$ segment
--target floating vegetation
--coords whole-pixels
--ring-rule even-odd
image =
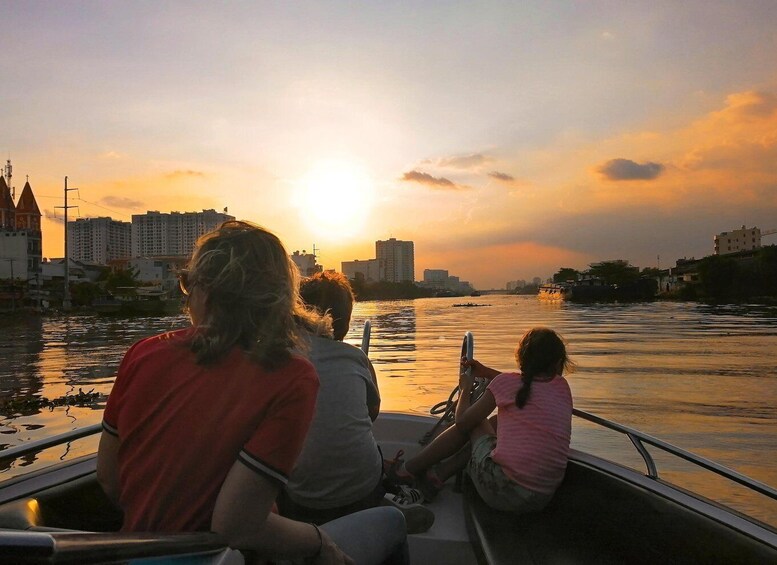
[[[0,400],[0,412],[8,414],[28,411],[38,409],[48,408],[52,411],[55,407],[68,406],[78,406],[80,407],[91,406],[107,398],[108,396],[94,391],[93,389],[85,393],[80,387],[77,394],[68,394],[52,399],[41,397],[13,398],[4,400]]]

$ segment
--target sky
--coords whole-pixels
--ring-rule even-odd
[[[317,249],[320,264],[339,270],[341,261],[375,257],[375,241],[394,237],[415,242],[415,278],[422,279],[424,269],[444,269],[481,289],[504,288],[506,281],[549,277],[561,267],[584,269],[592,262],[623,258],[640,267],[672,267],[677,259],[711,255],[714,234],[742,227],[777,228],[777,3],[770,1],[584,1],[200,2],[54,2],[0,0],[3,46],[0,56],[0,155],[12,160],[17,197],[27,176],[43,213],[44,257],[63,256],[63,179],[69,177],[70,218],[104,216],[129,221],[134,213],[219,209],[277,232],[289,251]],[[777,235],[764,237],[764,244],[777,243]]]

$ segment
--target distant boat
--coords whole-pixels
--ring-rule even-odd
[[[97,313],[107,315],[138,315],[157,316],[179,314],[182,310],[182,300],[178,297],[171,297],[169,292],[161,290],[157,287],[153,288],[136,287],[120,287],[114,293],[96,300],[92,303],[92,307]]]
[[[571,298],[572,294],[572,285],[565,283],[547,283],[539,286],[538,295],[538,299],[553,301],[562,301]]]

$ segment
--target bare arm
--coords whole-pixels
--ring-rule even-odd
[[[462,370],[467,368],[471,369],[472,378],[483,378],[489,381],[498,375],[502,373],[501,371],[488,367],[474,359],[468,360],[464,357],[462,357],[461,362]]]
[[[309,558],[316,555],[321,548],[315,563],[326,564],[353,564],[352,560],[339,549],[324,531],[320,531],[321,538],[313,525],[280,517],[270,511],[279,489],[276,482],[250,469],[240,462],[236,462],[230,470],[217,498],[210,528],[224,537],[231,548],[256,550],[261,557],[272,559],[290,559]]]
[[[110,500],[118,507],[120,490],[119,485],[118,460],[119,440],[118,438],[104,431],[103,430],[99,444],[97,458],[97,476],[98,482]]]
[[[496,407],[496,402],[492,393],[487,389],[483,394],[475,403],[470,405],[470,400],[471,386],[468,390],[462,389],[461,394],[456,408],[455,421],[457,428],[463,433],[468,434],[474,429],[490,415]]]
[[[379,392],[377,376],[373,366],[371,362],[369,362],[369,369],[371,373],[373,383],[375,387],[375,391],[378,393],[377,401],[371,404],[368,397],[368,412],[371,419],[374,422],[377,418],[380,412],[380,392]]]

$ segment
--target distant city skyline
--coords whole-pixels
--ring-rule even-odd
[[[73,217],[109,216],[122,221],[150,210],[228,210],[238,218],[253,221],[277,233],[289,251],[318,245],[321,264],[331,268],[358,257],[371,257],[375,240],[394,238],[415,242],[416,279],[427,268],[444,268],[479,288],[502,288],[506,282],[550,277],[561,266],[581,270],[595,262],[622,258],[641,268],[673,265],[678,258],[711,255],[714,235],[744,226],[777,229],[777,4],[752,0],[637,3],[536,1],[433,4],[400,2],[357,5],[338,1],[297,4],[174,2],[154,4],[85,2],[77,4],[9,3],[4,11],[4,55],[0,61],[3,128],[0,157],[13,159],[16,194],[28,175],[42,213],[44,256],[63,256],[62,183],[69,176]]]

